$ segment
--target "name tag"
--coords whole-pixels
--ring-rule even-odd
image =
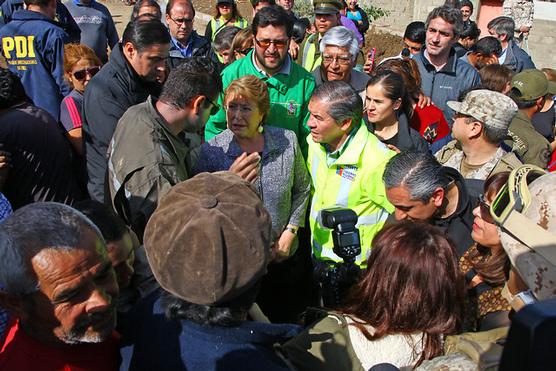
[[[352,165],[347,165],[345,166],[339,166],[336,171],[336,174],[340,175],[341,177],[350,181],[354,180],[357,174],[357,167]]]

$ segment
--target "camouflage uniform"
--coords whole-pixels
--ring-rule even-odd
[[[505,0],[503,3],[503,15],[510,17],[514,20],[515,24],[515,30],[519,31],[521,27],[527,27],[531,28],[533,24],[534,9],[534,5],[533,1],[529,0]]]

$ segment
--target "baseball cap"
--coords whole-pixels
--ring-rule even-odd
[[[177,184],[161,199],[157,208],[151,217],[145,229],[144,242],[149,264],[156,279],[162,288],[174,295],[188,302],[202,305],[221,305],[242,294],[257,283],[265,273],[269,254],[271,226],[271,219],[262,202],[249,182],[230,172],[217,172],[215,173],[202,173],[184,182]]]
[[[232,4],[232,5],[234,4],[234,0],[217,0],[217,4]]]
[[[539,177],[528,185],[528,193],[531,200],[521,214],[533,223],[529,226],[523,223],[513,223],[510,228],[505,222],[501,227],[501,240],[503,247],[511,261],[513,266],[538,300],[550,299],[556,297],[556,194],[553,190],[556,183],[556,173],[549,173]],[[525,244],[519,237],[520,235],[529,236],[532,240],[540,238],[540,242]],[[543,233],[547,238],[542,237],[534,228],[545,229]]]
[[[514,75],[511,81],[511,88],[516,89],[519,93],[518,95],[512,94],[513,97],[521,101],[533,100],[548,94],[556,95],[556,83],[548,80],[546,76],[542,71],[535,69],[528,69]]]
[[[338,0],[314,0],[313,3],[314,9],[314,13],[317,14],[335,14],[339,13],[342,8],[343,10],[343,6],[342,3]]]
[[[484,89],[469,91],[462,102],[452,101],[448,101],[447,104],[451,109],[458,113],[472,117],[480,121],[489,127],[503,129],[507,129],[513,117],[517,114],[518,108],[515,102],[507,96],[498,92]]]

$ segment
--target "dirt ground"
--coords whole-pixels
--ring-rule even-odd
[[[384,58],[397,55],[403,46],[401,37],[381,31],[371,25],[370,30],[365,34],[366,44],[363,50],[366,52],[373,47],[377,48],[376,60],[379,61]],[[132,7],[124,5],[120,0],[107,0],[102,2],[110,9],[120,36],[121,36],[130,16]],[[199,0],[192,0],[197,13],[203,13],[208,15],[212,15],[214,8],[215,1]],[[237,0],[239,12],[250,21],[252,20],[252,6],[248,0]],[[198,17],[195,22],[195,27],[201,35],[204,31],[206,23],[202,17]]]

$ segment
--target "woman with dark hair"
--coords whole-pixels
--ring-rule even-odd
[[[507,67],[508,66],[497,64],[491,64],[485,66],[479,70],[479,74],[481,79],[481,84],[483,88],[494,91],[502,93],[507,95],[509,92],[511,87],[510,85],[513,74],[512,70]]]
[[[417,366],[426,359],[431,359],[442,353],[443,336],[459,331],[463,311],[464,281],[458,268],[456,255],[453,245],[439,229],[422,222],[403,221],[385,228],[375,236],[366,271],[361,280],[352,290],[343,311],[330,313],[323,319],[286,344],[284,348],[294,366],[301,370],[367,370],[376,364],[389,363],[400,368]]]
[[[416,131],[409,126],[409,119],[414,111],[405,86],[403,77],[393,72],[384,70],[374,74],[367,83],[366,92],[365,108],[367,115],[369,130],[374,133],[377,137],[391,149],[398,151],[428,151],[428,144]]]
[[[161,20],[162,12],[159,4],[154,0],[141,0],[132,3],[134,4],[131,16],[130,21],[134,21],[137,17],[152,17],[158,20]],[[126,1],[136,1],[134,0],[123,0]]]
[[[421,102],[425,100],[421,88],[421,79],[418,67],[415,61],[409,57],[402,59],[390,59],[383,62],[377,66],[373,72],[378,73],[382,71],[392,71],[402,76],[413,109],[409,119],[409,125],[415,130],[431,145],[436,141],[444,142],[446,137],[450,134],[450,128],[447,123],[442,112],[439,108],[432,104],[426,105]]]
[[[510,265],[509,260],[502,246],[498,232],[489,211],[492,202],[496,194],[508,180],[510,172],[500,172],[489,177],[484,183],[484,194],[480,196],[480,204],[472,211],[475,217],[471,236],[475,242],[464,254],[460,259],[460,267],[466,278],[468,292],[466,305],[464,329],[468,331],[484,331],[503,326],[509,325],[508,313],[510,309],[508,302],[500,295],[506,280]]]
[[[242,29],[247,28],[248,24],[247,20],[243,18],[238,9],[235,0],[217,0],[215,8],[215,13],[214,15],[207,24],[204,36],[213,41],[218,33],[225,27],[230,26],[234,26]]]

